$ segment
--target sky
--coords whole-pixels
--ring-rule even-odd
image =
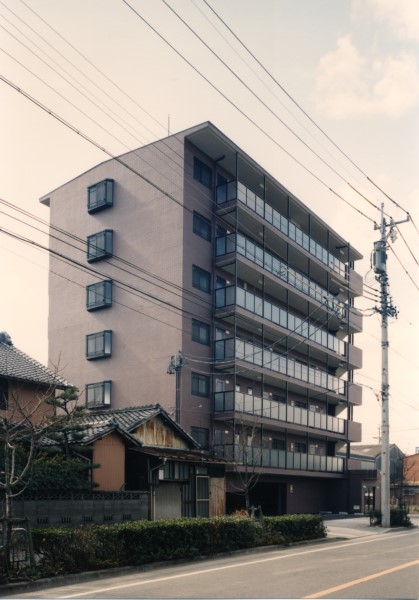
[[[355,267],[364,279],[365,297],[355,303],[364,313],[364,331],[354,342],[363,349],[364,367],[355,373],[355,381],[363,386],[363,406],[355,409],[354,419],[363,423],[363,443],[379,443],[381,414],[381,323],[378,286],[371,264],[372,245],[378,240],[382,203],[386,220],[399,222],[395,243],[389,241],[388,270],[392,305],[398,308],[398,317],[389,319],[390,441],[410,455],[419,447],[419,404],[418,400],[419,278],[418,248],[419,234],[419,114],[419,3],[408,0],[174,0],[0,0],[0,315],[0,331],[7,331],[17,347],[46,365],[48,361],[48,251],[48,222],[48,208],[39,203],[39,198],[93,166],[108,158],[209,120],[363,254]]]

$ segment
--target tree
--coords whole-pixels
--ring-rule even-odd
[[[236,480],[231,483],[237,494],[244,496],[246,510],[250,511],[250,492],[254,489],[258,482],[262,472],[262,463],[263,457],[261,437],[261,428],[258,422],[247,423],[241,417],[236,424],[235,433],[234,456],[232,462],[236,476]]]
[[[2,543],[3,561],[6,574],[10,572],[13,524],[13,499],[22,494],[31,483],[34,465],[41,452],[50,447],[55,453],[61,452],[68,456],[72,455],[71,445],[72,441],[79,441],[82,433],[86,428],[77,422],[84,410],[78,406],[76,389],[72,386],[63,390],[57,395],[57,387],[33,387],[30,394],[28,385],[19,385],[15,384],[9,387],[7,410],[0,412],[0,464],[0,491],[3,497],[4,512],[3,516]]]
[[[413,455],[404,456],[403,465],[403,478],[401,482],[401,492],[400,496],[402,504],[409,510],[413,504],[417,503],[417,495],[415,492],[419,482],[419,454],[417,453]]]

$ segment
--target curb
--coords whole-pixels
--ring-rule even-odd
[[[31,592],[40,589],[47,589],[51,587],[56,587],[74,584],[96,579],[100,580],[109,577],[152,571],[158,568],[170,567],[183,564],[189,564],[206,560],[213,560],[225,557],[229,557],[240,554],[260,553],[312,544],[325,543],[344,540],[346,538],[326,536],[328,537],[284,544],[241,549],[232,551],[223,552],[212,555],[196,557],[195,559],[182,559],[163,561],[136,566],[118,567],[57,576],[30,581],[15,582],[3,585],[0,585],[0,598],[6,598],[13,594],[17,594],[23,591]]]

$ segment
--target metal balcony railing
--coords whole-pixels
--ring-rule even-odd
[[[264,468],[273,468],[338,473],[343,473],[345,462],[343,458],[332,456],[325,456],[280,450],[252,447],[243,448],[232,444],[214,445],[214,454],[227,459],[235,463],[237,467],[244,465],[251,465],[253,469]]]
[[[287,219],[241,182],[234,180],[217,187],[216,201],[218,206],[234,200],[238,200],[269,223],[279,231],[291,239],[335,272],[343,277],[348,278],[348,273],[346,265],[306,234],[297,226]]]
[[[230,391],[214,392],[214,408],[215,412],[237,412],[289,423],[301,425],[335,433],[345,434],[345,420],[337,417],[290,405],[275,400],[270,397],[264,398],[240,392]]]
[[[330,310],[334,311],[339,318],[344,318],[347,306],[328,291],[303,274],[292,268],[275,256],[268,252],[251,240],[240,233],[233,233],[215,238],[215,243],[216,257],[218,258],[234,252],[239,254],[268,272],[278,279],[286,283],[295,288],[326,306]]]
[[[219,288],[215,290],[215,308],[222,308],[237,305],[275,324],[290,330],[331,350],[343,356],[346,355],[346,343],[324,330],[309,323],[309,319],[303,319],[279,307],[273,303],[258,296],[238,286],[228,286],[223,288]]]
[[[262,368],[267,369],[334,392],[338,394],[344,395],[346,388],[346,381],[322,370],[312,367],[283,355],[279,354],[268,348],[265,349],[249,341],[245,341],[234,337],[221,340],[215,340],[214,345],[215,357],[216,361],[222,361],[239,359],[245,361]]]

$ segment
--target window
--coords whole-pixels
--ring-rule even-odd
[[[277,439],[278,438],[273,438],[272,441],[272,449],[284,451],[282,450],[285,450],[285,440]]]
[[[111,404],[111,381],[103,381],[101,382],[87,384],[85,389],[86,399],[86,404],[88,408],[108,406]]]
[[[105,280],[94,284],[88,285],[86,288],[86,307],[88,311],[96,310],[101,308],[108,307],[112,305],[112,280]]]
[[[210,341],[210,327],[206,324],[192,318],[192,340],[202,344],[209,345]]]
[[[93,213],[105,208],[109,207],[113,205],[113,180],[107,179],[89,187],[88,188],[88,198],[87,205],[89,213]]]
[[[214,445],[224,445],[226,442],[226,435],[228,434],[228,430],[215,429],[214,432]]]
[[[307,444],[302,442],[291,442],[289,446],[289,450],[292,452],[301,453],[306,453],[307,451]]]
[[[0,410],[7,410],[8,406],[8,397],[9,387],[7,379],[1,378],[0,379]]]
[[[87,237],[87,258],[88,262],[94,262],[113,255],[113,230],[107,229]]]
[[[276,394],[272,394],[272,400],[279,403],[284,404],[286,404],[286,397],[281,395]]]
[[[193,264],[192,283],[193,287],[210,294],[211,288],[211,277],[210,273],[194,265]]]
[[[196,517],[209,517],[209,476],[197,476],[196,481]]]
[[[207,219],[198,213],[194,212],[193,217],[193,232],[208,241],[211,241],[212,231],[211,222]]]
[[[209,397],[209,378],[208,376],[196,373],[192,373],[192,394],[205,397]]]
[[[112,352],[112,331],[106,330],[98,333],[90,334],[86,336],[86,357],[88,360],[107,357],[110,357]]]
[[[196,157],[194,159],[194,178],[207,188],[212,189],[212,169]]]
[[[200,427],[196,427],[192,426],[191,429],[191,435],[200,446],[203,449],[208,450],[209,448],[209,429]]]
[[[216,378],[215,383],[215,390],[218,394],[218,392],[222,393],[225,392],[226,383],[227,382],[223,379]]]
[[[227,184],[227,180],[224,176],[219,173],[217,173],[217,186],[219,186]]]

